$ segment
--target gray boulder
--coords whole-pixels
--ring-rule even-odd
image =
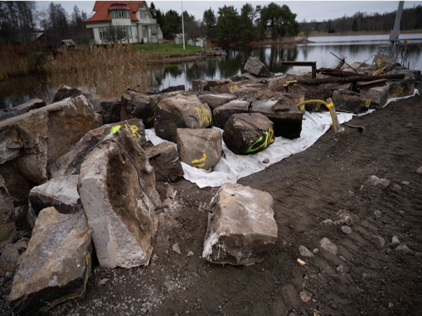
[[[76,213],[83,209],[77,189],[78,179],[78,175],[69,175],[55,178],[39,186],[34,187],[29,194],[29,202],[34,213],[38,215],[40,211],[47,207],[54,206],[57,211],[64,214]]]
[[[23,238],[15,243],[8,243],[3,249],[0,258],[0,276],[4,276],[7,272],[13,273],[18,265],[21,257],[26,250],[28,245],[28,238]]]
[[[254,113],[250,115],[245,113],[246,114],[233,114],[226,123],[224,128],[223,139],[227,147],[236,154],[243,155],[255,153],[263,150],[274,142],[274,138],[273,123],[265,116],[259,113]]]
[[[376,54],[374,57],[373,61],[380,69],[386,67],[386,70],[390,70],[393,69],[395,62],[395,57],[385,55],[381,54]]]
[[[79,178],[78,190],[84,210],[88,219],[89,226],[93,229],[93,240],[100,265],[107,268],[123,267],[128,268],[148,264],[153,249],[151,243],[157,231],[157,218],[155,212],[155,207],[161,204],[159,195],[155,188],[155,178],[154,171],[148,162],[148,158],[143,150],[132,138],[129,132],[125,130],[119,130],[114,134],[107,136],[105,140],[115,140],[122,145],[129,156],[136,165],[136,169],[119,145],[112,141],[108,141],[100,145],[87,154],[81,166]]]
[[[53,206],[41,211],[35,225],[32,236],[27,249],[23,256],[18,270],[14,278],[11,292],[7,299],[15,315],[40,315],[54,306],[70,299],[80,298],[84,296],[91,268],[91,232],[88,226],[86,218],[82,211],[74,214],[62,214],[56,211]]]
[[[185,94],[179,94],[179,95],[162,100],[158,105],[155,120],[155,129],[156,135],[162,138],[177,143],[177,128],[190,128],[195,129],[211,127],[212,125],[212,112],[208,105],[201,103],[197,96]]]
[[[120,98],[115,97],[113,98],[101,99],[100,102],[101,112],[103,123],[103,124],[107,124],[121,121],[120,118],[120,113],[122,105],[120,103]]]
[[[212,200],[210,207],[212,211],[208,216],[208,226],[205,238],[202,257],[209,261],[214,263],[238,265],[251,265],[263,260],[264,253],[270,249],[277,239],[277,225],[274,219],[273,204],[273,198],[268,193],[243,186],[239,184],[225,183],[220,189]]]
[[[226,93],[235,94],[236,90],[242,89],[245,90],[257,90],[259,91],[264,90],[268,88],[268,84],[264,83],[260,83],[252,81],[241,81],[243,82],[239,82],[222,85],[210,88],[210,91],[214,93],[221,94]]]
[[[333,96],[332,98],[336,111],[339,111],[353,113],[355,114],[365,112],[367,111],[371,104],[371,99],[367,97],[363,96],[358,93],[351,91],[341,89],[333,92]]]
[[[79,170],[83,159],[89,150],[103,140],[106,136],[115,132],[120,129],[124,129],[129,131],[132,137],[140,146],[144,146],[146,142],[145,133],[145,128],[141,120],[136,118],[107,125],[104,125],[98,128],[91,130],[87,133],[74,145],[72,149],[58,159],[49,168],[49,177],[53,178],[65,175],[75,174],[79,174]]]
[[[210,88],[222,85],[230,84],[233,82],[229,79],[226,79],[222,80],[192,80],[192,90],[197,92],[210,91]]]
[[[260,77],[271,77],[271,73],[265,65],[257,58],[250,56],[247,61],[243,69],[253,75]]]
[[[413,95],[414,91],[414,87],[415,81],[416,80],[405,78],[401,80],[394,80],[388,81],[389,88],[388,93],[388,98],[404,97],[405,96]]]
[[[230,102],[219,107],[214,109],[213,112],[213,122],[214,126],[224,129],[224,127],[226,123],[233,114],[248,113],[251,102],[247,101],[234,100]]]
[[[369,108],[372,109],[380,109],[386,104],[388,97],[389,86],[387,85],[383,85],[385,86],[362,88],[361,86],[360,92],[361,96],[365,97],[370,100],[370,104]]]
[[[3,176],[10,194],[14,199],[14,205],[26,204],[29,192],[32,187],[47,182],[47,168],[63,155],[84,135],[90,130],[96,128],[97,124],[93,107],[84,96],[80,95],[72,99],[62,101],[34,110],[22,115],[0,122],[0,174]]]
[[[155,177],[157,182],[172,182],[184,175],[184,173],[175,144],[170,142],[163,142],[157,145],[149,147],[144,150],[148,158],[150,165],[154,167],[155,173]]]
[[[243,81],[258,80],[262,80],[262,78],[249,73],[244,73],[242,74],[233,76],[231,79],[234,83],[237,82]]]
[[[206,94],[197,96],[202,103],[205,103],[213,110],[218,107],[231,101],[236,99],[236,96],[231,94],[225,93],[221,94]]]
[[[32,99],[32,100],[12,108],[11,108],[0,110],[0,121],[6,120],[6,119],[20,115],[35,109],[40,108],[46,105],[46,101],[39,99]]]
[[[0,249],[10,241],[14,237],[16,233],[16,229],[13,217],[14,208],[13,201],[9,194],[9,193],[3,178],[0,174]]]
[[[177,146],[181,161],[193,167],[200,169],[204,169],[208,170],[218,163],[221,157],[222,147],[222,136],[220,131],[215,129],[177,129]]]

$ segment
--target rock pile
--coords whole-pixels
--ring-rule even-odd
[[[60,86],[51,105],[37,99],[0,113],[0,275],[16,272],[8,300],[16,316],[43,313],[56,304],[84,295],[91,268],[92,239],[100,266],[110,268],[120,267],[127,268],[149,264],[158,227],[157,213],[163,208],[155,182],[172,182],[184,175],[183,169],[192,167],[209,170],[218,163],[222,155],[223,142],[234,154],[249,155],[264,150],[274,142],[277,136],[292,139],[300,137],[304,112],[327,110],[317,102],[298,109],[296,105],[305,100],[333,98],[336,110],[356,113],[383,106],[388,98],[413,94],[415,80],[421,79],[418,71],[395,71],[387,59],[378,57],[383,70],[405,75],[401,80],[378,80],[369,84],[365,82],[317,85],[296,83],[291,84],[290,80],[312,80],[309,71],[297,71],[274,76],[260,60],[250,57],[245,66],[246,73],[224,80],[193,80],[193,91],[184,91],[184,86],[171,87],[165,90],[142,93],[129,89],[122,92],[122,97],[102,99],[68,86]],[[203,258],[214,263],[248,265],[262,261],[264,253],[277,241],[277,229],[272,208],[273,198],[267,193],[239,185],[224,184],[210,203],[208,229],[205,237]],[[154,128],[156,135],[169,141],[154,145],[146,139],[145,128]],[[359,74],[372,75],[378,67],[356,63],[351,65]],[[321,251],[328,255],[338,251],[326,237],[321,242]],[[337,221],[345,234],[353,234],[346,217]],[[302,257],[311,257],[312,253],[304,247],[300,249]]]

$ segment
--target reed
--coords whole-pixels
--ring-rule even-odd
[[[132,47],[118,44],[102,47],[95,47],[92,49],[81,47],[71,50],[61,50],[62,54],[58,55],[55,59],[51,56],[45,63],[46,70],[49,75],[49,79],[51,87],[57,87],[61,84],[65,84],[74,87],[78,87],[89,92],[96,93],[99,97],[106,98],[119,96],[124,89],[137,87],[137,91],[142,92],[147,91],[150,78],[148,78],[148,71],[151,57],[134,50]]]
[[[37,72],[39,69],[38,64],[39,66],[40,53],[33,46],[24,44],[15,45],[7,44],[3,44],[0,48],[0,81],[3,80],[8,79],[9,77],[26,75]]]

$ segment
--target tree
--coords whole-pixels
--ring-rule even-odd
[[[65,40],[65,31],[68,26],[68,15],[67,13],[60,3],[56,4],[52,2],[49,6],[47,10],[48,20],[48,27],[51,31],[55,37],[58,46],[64,38]]]
[[[358,26],[356,17],[353,19],[352,30],[353,31],[357,32],[358,30]]]
[[[296,36],[300,30],[299,23],[295,20],[297,15],[291,12],[287,5],[280,6],[274,3],[270,3],[268,6],[264,6],[260,11],[260,18],[261,30],[270,31],[273,39],[275,39],[279,36],[284,36],[287,34],[290,36]]]
[[[201,21],[199,20],[195,20],[195,18],[193,15],[189,15],[187,11],[183,11],[184,25],[185,39],[185,43],[186,45],[189,40],[192,40],[194,44],[195,43],[197,39],[203,35],[201,27]]]
[[[205,30],[206,35],[210,38],[214,38],[215,36],[216,17],[215,16],[214,11],[210,9],[205,11],[204,10],[203,18],[203,22]]]
[[[310,34],[310,25],[308,24],[306,24],[304,32],[304,34],[306,38],[307,40]]]
[[[34,16],[36,7],[35,2],[7,1],[0,3],[0,38],[3,42],[8,43],[30,42],[34,39],[35,29],[35,20]]]
[[[153,19],[156,19],[156,15],[157,11],[153,2],[151,2],[149,9],[149,10],[151,14]]]
[[[217,32],[217,37],[219,41],[224,43],[231,42],[235,41],[237,37],[238,33],[238,18],[239,18],[237,10],[232,6],[226,6],[226,4],[223,8],[219,8],[218,12],[219,16],[217,22],[216,28]]]
[[[248,42],[252,41],[253,38],[255,33],[255,29],[253,23],[253,22],[255,18],[255,11],[251,4],[244,4],[241,9],[241,13],[239,17],[239,26],[240,34],[239,41],[242,42]]]
[[[162,28],[163,35],[165,39],[173,39],[175,34],[179,33],[179,31],[181,24],[181,18],[177,12],[173,10],[168,10],[170,11],[167,11],[164,17],[164,22]]]

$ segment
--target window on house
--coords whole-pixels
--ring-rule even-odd
[[[140,11],[140,15],[141,19],[145,20],[146,18],[146,12],[144,11]]]
[[[124,16],[124,11],[120,11],[118,12],[119,14],[119,18],[123,18]]]
[[[152,25],[151,28],[152,34],[155,34],[153,35],[157,34],[157,26],[156,25]]]
[[[130,15],[129,11],[126,11],[126,18],[129,18],[130,16]]]
[[[105,28],[99,28],[99,32],[100,38],[101,39],[105,38],[105,34],[106,30]]]
[[[123,34],[123,38],[126,38],[126,33],[127,35],[126,28],[125,26],[121,26],[121,29]]]

